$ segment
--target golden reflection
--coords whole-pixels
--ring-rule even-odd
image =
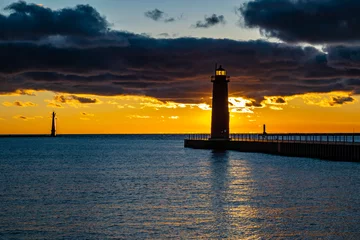
[[[259,211],[258,207],[254,207],[252,203],[253,203],[254,185],[256,184],[252,175],[252,171],[251,167],[246,160],[238,160],[233,159],[228,162],[230,167],[228,172],[229,178],[228,199],[227,197],[228,204],[226,213],[229,217],[233,233],[239,236],[239,232],[241,233],[242,239],[260,239],[259,232],[261,232],[261,225],[260,223],[261,219],[259,215]]]

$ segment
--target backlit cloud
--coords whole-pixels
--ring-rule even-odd
[[[150,116],[136,115],[131,115],[127,116],[128,118],[133,119],[147,119],[152,118]]]
[[[329,103],[331,106],[340,105],[351,103],[352,103],[356,100],[353,97],[349,96],[347,97],[332,97],[332,99]]]
[[[14,106],[17,107],[33,107],[37,106],[37,104],[30,102],[14,101],[16,102],[5,102],[4,101],[3,106],[10,107]]]
[[[275,105],[286,105],[287,103],[287,101],[285,97],[273,96],[271,97],[265,97],[264,103],[266,104]]]
[[[33,120],[36,118],[34,117],[29,117],[21,115],[17,115],[13,117],[14,119],[27,121],[28,120]]]
[[[45,102],[48,102],[47,107],[54,108],[64,108],[63,105],[60,104],[55,102],[54,100],[45,100]]]
[[[94,98],[82,97],[74,95],[56,95],[54,98],[55,101],[61,103],[73,103],[88,104],[92,104],[98,103],[102,102],[98,99]]]
[[[316,105],[322,107],[339,107],[343,105],[348,104],[355,103],[356,99],[351,96],[351,93],[345,92],[333,92],[324,94],[326,93],[321,94],[311,93],[301,95],[297,95],[289,97],[287,97],[287,101],[289,101],[298,98],[303,99],[304,103],[308,105]]]
[[[92,117],[94,116],[94,114],[83,112],[81,112],[82,117],[83,116]]]

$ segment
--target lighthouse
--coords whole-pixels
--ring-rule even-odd
[[[220,68],[215,68],[215,76],[211,76],[211,82],[213,82],[212,107],[211,132],[211,140],[229,140],[229,118],[228,95],[228,84],[230,77],[226,75],[225,68],[224,70],[220,64]]]
[[[56,137],[56,121],[55,123],[56,119],[56,114],[54,111],[52,114],[52,126],[51,133],[51,137]]]

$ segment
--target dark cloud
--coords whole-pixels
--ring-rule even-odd
[[[17,119],[28,120],[29,118],[25,116],[16,116],[15,118]]]
[[[284,98],[278,97],[275,101],[275,103],[279,104],[283,104],[287,102],[286,101]]]
[[[360,41],[360,1],[356,0],[325,0],[321,1],[317,0],[253,0],[242,5],[239,10],[243,18],[243,23],[246,27],[253,28],[260,28],[260,32],[267,37],[275,37],[288,42],[330,43],[339,43]]]
[[[96,37],[107,32],[109,25],[105,18],[100,15],[94,8],[88,5],[78,5],[74,8],[66,8],[58,10],[53,10],[34,4],[29,4],[23,1],[19,1],[11,4],[4,9],[11,13],[8,15],[0,15],[0,27],[1,25],[0,36],[0,40],[24,40],[39,39],[45,37],[59,35],[77,37]]]
[[[253,100],[250,102],[246,103],[246,107],[253,107],[260,108],[264,107],[263,103],[262,105],[260,101]]]
[[[130,94],[155,97],[164,101],[168,100],[193,103],[202,102],[210,96],[212,86],[209,76],[213,71],[214,63],[221,63],[231,76],[230,85],[231,96],[241,96],[255,99],[251,105],[260,107],[265,96],[286,96],[311,92],[322,93],[333,91],[346,91],[356,93],[360,93],[360,47],[338,46],[328,46],[325,50],[328,54],[311,47],[292,46],[287,44],[262,41],[238,41],[226,39],[194,38],[158,39],[126,32],[109,30],[106,34],[99,32],[97,37],[67,35],[63,45],[42,42],[51,35],[44,35],[41,39],[28,41],[8,41],[0,42],[0,93],[8,94],[23,89],[46,90],[68,94],[59,96],[54,103],[98,103],[98,99],[84,99],[77,97],[77,94],[113,95]]]
[[[175,18],[171,17],[167,17],[167,14],[160,10],[156,8],[156,9],[145,12],[144,14],[146,17],[151,19],[155,21],[162,21],[166,23],[174,22],[175,20]]]
[[[281,105],[283,105],[287,104],[287,102],[285,98],[283,97],[273,96],[271,97],[265,97],[264,102],[264,104]]]
[[[328,54],[328,59],[329,65],[330,65],[337,68],[346,69],[356,70],[360,69],[360,46],[334,46],[336,47],[329,46],[331,47],[326,47],[325,50]]]
[[[163,18],[164,16],[164,12],[159,10],[160,9],[153,9],[155,10],[148,11],[144,13],[146,17],[147,17],[155,21],[157,21]]]
[[[355,99],[353,97],[349,96],[347,97],[332,97],[332,100],[329,102],[330,106],[341,105],[351,103],[355,101]]]
[[[0,92],[13,92],[19,89],[49,90],[74,94],[80,93],[106,95],[132,94],[152,96],[166,100],[192,101],[208,96],[211,91],[211,84],[208,80],[215,62],[222,63],[232,77],[230,85],[231,94],[255,98],[261,102],[265,96],[283,96],[313,92],[346,91],[358,91],[359,85],[360,69],[354,68],[349,69],[336,67],[338,56],[333,54],[327,55],[311,47],[290,46],[285,44],[260,41],[238,41],[223,39],[201,39],[189,38],[167,39],[157,39],[131,36],[127,40],[129,45],[125,47],[100,47],[87,49],[77,48],[58,48],[47,45],[43,45],[12,43],[0,44],[0,51],[3,57],[0,61]],[[329,53],[336,50],[328,48]]]
[[[55,101],[61,103],[70,103],[75,102],[85,104],[90,104],[97,103],[101,102],[98,99],[94,98],[81,97],[74,95],[58,95],[54,97],[54,99]]]
[[[196,28],[207,28],[220,24],[225,24],[226,22],[224,16],[222,15],[217,16],[216,14],[213,14],[209,17],[205,16],[205,17],[204,21],[199,21],[193,26]]]

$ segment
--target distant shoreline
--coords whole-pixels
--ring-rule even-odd
[[[15,134],[13,135],[0,135],[0,138],[16,138],[31,137],[51,137],[49,133],[48,135],[46,134]]]

